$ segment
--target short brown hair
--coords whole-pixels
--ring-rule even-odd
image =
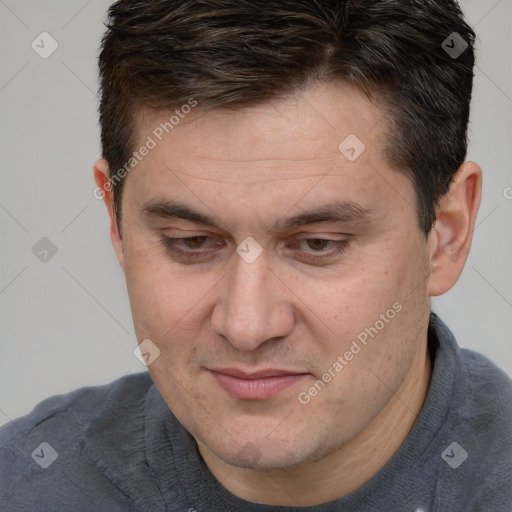
[[[452,0],[120,0],[110,7],[99,60],[101,102],[100,111],[102,152],[109,165],[117,219],[120,223],[123,180],[112,182],[112,174],[128,162],[134,149],[137,113],[142,109],[169,110],[186,103],[193,97],[203,109],[240,108],[289,95],[315,81],[342,80],[357,86],[370,97],[377,99],[393,122],[388,131],[386,156],[389,163],[411,179],[416,190],[419,225],[426,234],[431,230],[439,198],[447,191],[454,174],[466,157],[468,120],[473,78],[475,33],[465,22],[457,2]],[[445,49],[444,40],[451,47],[465,48],[459,56]]]

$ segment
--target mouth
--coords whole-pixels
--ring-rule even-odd
[[[233,368],[223,368],[221,369],[210,369],[208,370],[221,388],[233,397],[244,400],[266,400],[278,395],[310,374],[277,369],[271,369],[252,372],[245,371]]]

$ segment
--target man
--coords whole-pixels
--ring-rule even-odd
[[[446,325],[430,310],[430,298],[450,290],[462,271],[471,241],[481,194],[481,170],[475,162],[464,162],[474,60],[473,35],[455,2],[447,0],[396,1],[392,0],[215,0],[203,1],[121,0],[112,5],[100,56],[102,159],[95,164],[96,194],[105,199],[114,249],[125,274],[137,338],[150,373],[130,375],[103,387],[87,388],[43,401],[32,413],[1,429],[2,505],[5,510],[216,511],[316,510],[321,511],[512,511],[512,386],[508,376],[480,354],[460,349]]]

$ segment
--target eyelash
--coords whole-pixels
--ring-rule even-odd
[[[212,239],[204,234],[191,237],[177,237],[163,236],[160,241],[169,251],[171,251],[179,257],[191,259],[201,258],[205,256],[205,252],[196,251],[192,250],[191,252],[177,248],[177,244],[184,241],[198,238],[202,238],[206,241]],[[302,238],[301,241],[322,241],[328,243],[334,244],[335,249],[325,254],[324,253],[328,251],[316,251],[320,256],[303,256],[304,259],[308,259],[312,261],[318,262],[324,259],[343,253],[347,248],[350,242],[349,237],[342,240],[335,240],[320,238]]]

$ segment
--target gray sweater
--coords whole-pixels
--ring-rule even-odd
[[[433,314],[429,330],[429,345],[434,363],[431,385],[423,408],[407,438],[388,464],[373,478],[348,496],[316,507],[295,508],[259,505],[237,498],[219,484],[202,461],[193,438],[174,417],[147,372],[125,376],[105,386],[81,388],[71,393],[45,399],[29,414],[0,428],[0,511],[5,512],[49,511],[110,512],[126,511],[149,512],[168,511],[185,512],[278,511],[403,512],[512,512],[512,382],[508,376],[480,354],[459,348],[449,329]]]

